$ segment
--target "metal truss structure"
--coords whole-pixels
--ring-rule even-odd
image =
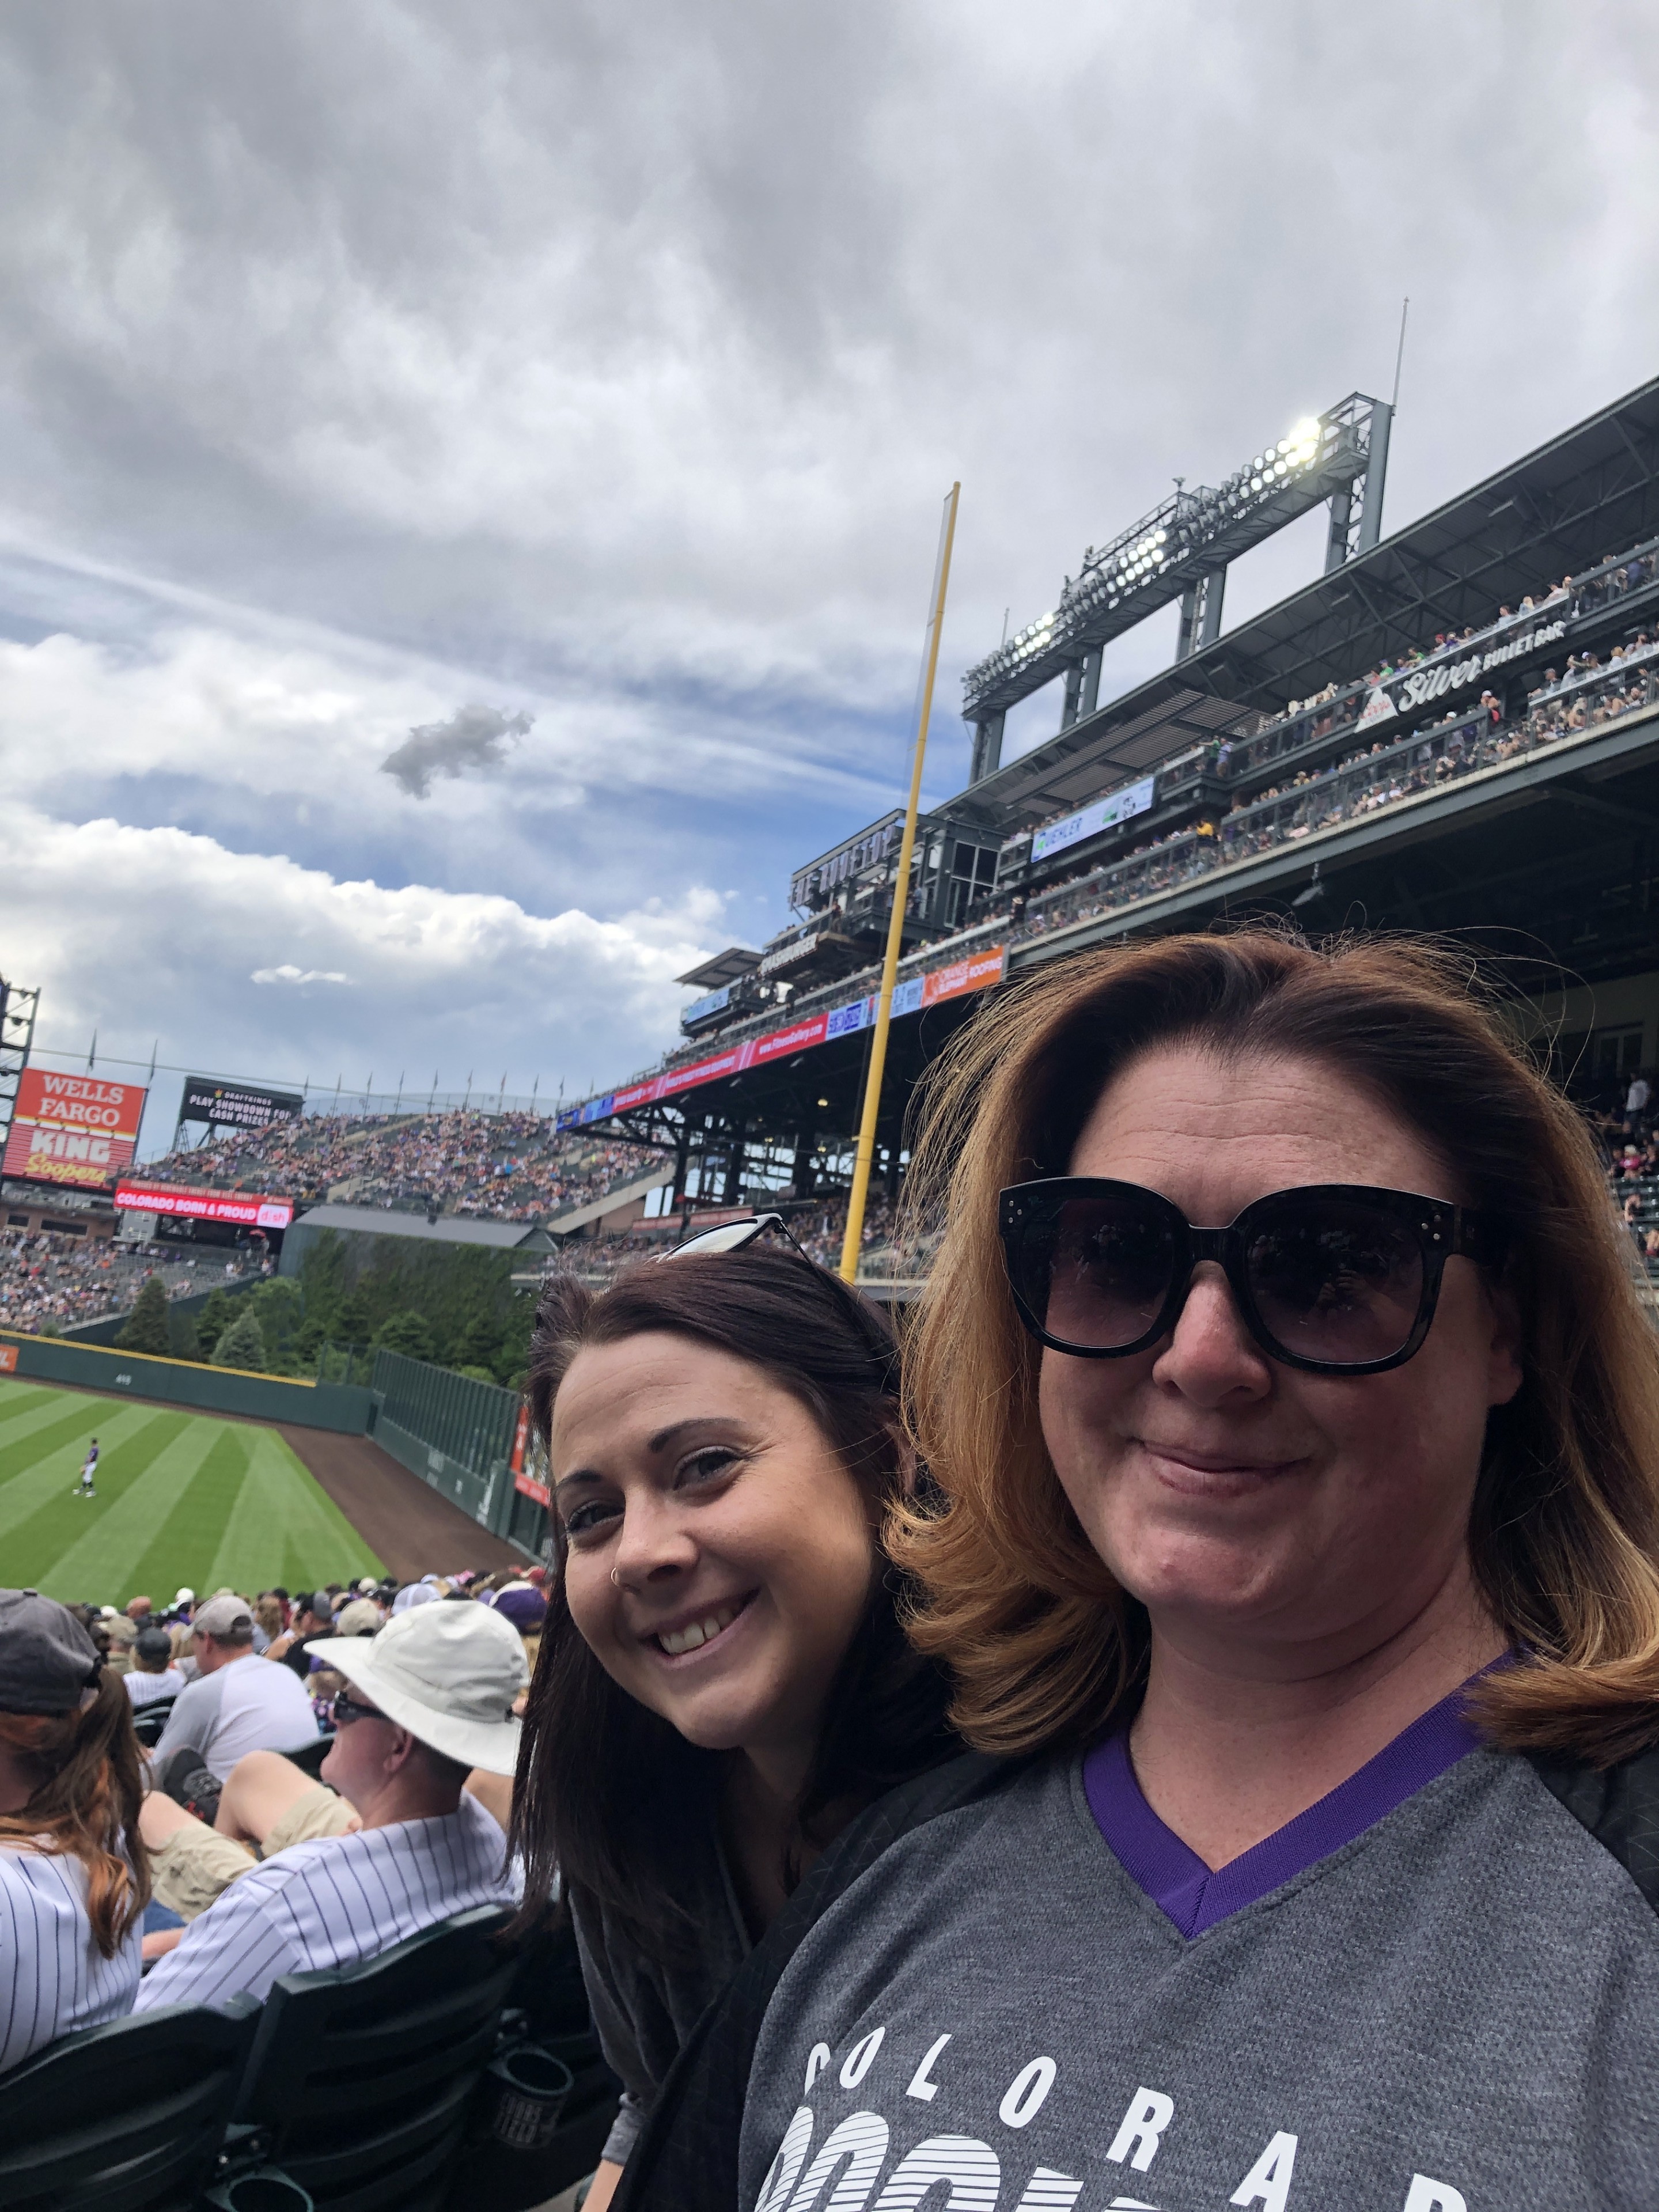
[[[1271,712],[1427,642],[1437,631],[1480,624],[1499,605],[1514,605],[1565,574],[1582,574],[1620,548],[1659,534],[1659,379],[1655,380],[1260,616],[1182,665],[1182,681],[1215,696]]]
[[[0,977],[0,1155],[3,1152],[9,1133],[21,1074],[29,1058],[38,1013],[40,989],[24,987]]]
[[[1327,499],[1333,507],[1328,568],[1377,543],[1391,410],[1387,404],[1356,392],[1320,416],[1309,418],[1215,487],[1182,488],[1103,548],[1086,550],[1079,576],[1066,579],[1058,605],[972,668],[963,677],[964,717],[979,726],[978,775],[993,769],[1005,711],[1063,673],[1066,686],[1061,729],[1096,711],[1102,653],[1108,643],[1176,599],[1183,603],[1179,658],[1214,642],[1219,633],[1225,572],[1230,562]]]

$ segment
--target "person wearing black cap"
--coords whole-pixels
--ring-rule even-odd
[[[105,1669],[89,1635],[66,1607],[30,1589],[0,1589],[0,2073],[69,2031],[110,2020],[130,2011],[139,1985],[142,1916],[149,1895],[147,1859],[137,1832],[143,1784],[131,1706],[121,1679]]]

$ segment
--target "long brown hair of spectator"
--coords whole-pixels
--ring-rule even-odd
[[[699,1936],[680,1902],[687,1838],[702,1819],[713,1834],[723,1755],[698,1749],[612,1681],[574,1626],[563,1591],[564,1544],[554,1516],[556,1566],[526,1710],[514,1798],[512,1842],[525,1863],[526,1911],[537,1911],[556,1876],[592,1897],[659,1953],[694,1951]],[[542,1295],[530,1358],[527,1394],[535,1431],[546,1442],[557,1390],[580,1349],[663,1332],[714,1347],[765,1372],[811,1412],[868,1501],[874,1528],[900,1492],[904,1468],[896,1346],[884,1316],[836,1277],[785,1249],[757,1245],[735,1252],[643,1262],[602,1293],[559,1278]],[[903,1579],[878,1556],[866,1612],[839,1672],[799,1815],[805,1832],[832,1802],[873,1797],[958,1748],[943,1723],[949,1689],[940,1668],[909,1647],[899,1620]]]
[[[0,1741],[33,1768],[40,1779],[23,1810],[0,1819],[0,1843],[40,1848],[79,1859],[87,1869],[88,1915],[100,1954],[111,1958],[150,1899],[149,1863],[137,1825],[144,1788],[130,1700],[121,1678],[104,1669],[91,1702],[82,1711],[45,1716],[0,1712]]]
[[[1510,1231],[1504,1279],[1522,1316],[1524,1383],[1511,1404],[1492,1413],[1469,1528],[1472,1559],[1487,1607],[1527,1661],[1488,1680],[1479,1701],[1488,1734],[1504,1748],[1566,1752],[1607,1764],[1659,1736],[1659,1344],[1638,1297],[1633,1260],[1584,1123],[1534,1066],[1498,991],[1467,951],[1421,940],[1348,937],[1312,945],[1288,932],[1256,928],[1089,951],[1039,971],[987,1004],[934,1071],[908,1202],[947,1226],[906,1355],[915,1438],[946,1503],[938,1512],[901,1505],[889,1530],[890,1549],[923,1589],[911,1633],[957,1674],[953,1719],[977,1747],[1008,1753],[1087,1741],[1138,1700],[1149,1638],[1145,1611],[1115,1583],[1067,1504],[1043,1443],[1036,1396],[1041,1353],[1013,1309],[997,1235],[997,1192],[1018,1182],[1065,1173],[1085,1120],[1106,1085],[1148,1049],[1176,1045],[1310,1060],[1378,1097],[1438,1153],[1457,1199],[1502,1214]]]

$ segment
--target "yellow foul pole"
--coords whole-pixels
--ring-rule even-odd
[[[925,757],[960,488],[954,483],[945,501],[923,660],[910,787],[901,844],[858,1140],[848,1222],[840,1267],[841,1278],[849,1285],[856,1280],[883,1082],[896,967],[901,955]]]

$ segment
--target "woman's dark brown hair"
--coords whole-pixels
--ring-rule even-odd
[[[1015,1313],[997,1237],[997,1192],[1011,1183],[1066,1172],[1085,1120],[1104,1089],[1142,1053],[1166,1047],[1304,1059],[1376,1097],[1438,1153],[1462,1200],[1503,1216],[1509,1228],[1504,1281],[1522,1316],[1524,1382],[1512,1402],[1492,1411],[1468,1535],[1473,1566],[1492,1615],[1530,1662],[1491,1676],[1477,1703],[1498,1743],[1608,1762],[1659,1737],[1659,1340],[1638,1295],[1633,1258],[1584,1123],[1535,1066],[1509,1011],[1466,952],[1417,940],[1349,938],[1319,945],[1261,928],[1088,951],[1001,993],[959,1036],[935,1073],[908,1197],[947,1227],[906,1352],[915,1436],[946,1506],[940,1513],[898,1509],[888,1542],[924,1593],[912,1632],[957,1674],[957,1724],[980,1747],[1010,1753],[1081,1741],[1107,1728],[1138,1697],[1148,1638],[1145,1613],[1115,1583],[1067,1504],[1043,1443],[1036,1397],[1040,1352]]]
[[[103,1957],[112,1957],[150,1899],[149,1868],[137,1823],[144,1789],[131,1702],[121,1678],[104,1669],[91,1702],[82,1711],[46,1716],[0,1713],[0,1741],[38,1778],[27,1805],[17,1814],[0,1817],[0,1842],[79,1858],[87,1870],[88,1913],[94,1937]]]
[[[528,1702],[514,1796],[513,1842],[525,1860],[528,1908],[550,1895],[556,1871],[567,1888],[585,1892],[659,1954],[694,1952],[698,1933],[678,1901],[689,1829],[702,1819],[713,1832],[723,1755],[697,1749],[612,1681],[576,1630],[564,1597],[564,1544],[555,1517],[556,1570]],[[644,1262],[601,1293],[558,1277],[542,1295],[526,1386],[533,1428],[545,1443],[559,1386],[580,1349],[663,1332],[711,1346],[760,1369],[810,1412],[869,1502],[873,1526],[900,1494],[905,1459],[899,1415],[896,1346],[884,1316],[838,1279],[789,1250],[758,1244],[734,1252]],[[902,1579],[876,1552],[869,1604],[840,1669],[800,1813],[805,1832],[832,1802],[870,1800],[958,1748],[942,1722],[949,1692],[942,1670],[910,1648],[898,1623]]]

